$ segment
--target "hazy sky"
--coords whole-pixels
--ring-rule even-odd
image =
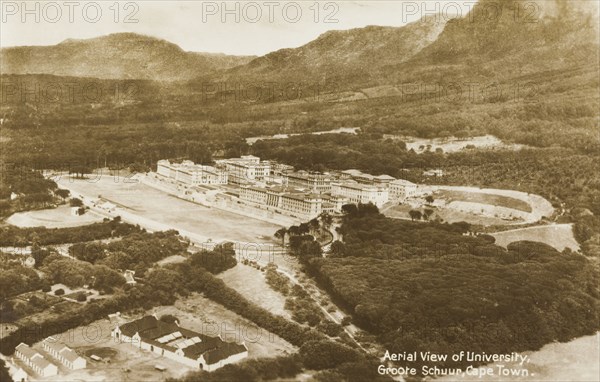
[[[53,45],[69,38],[89,38],[117,32],[135,32],[159,37],[175,43],[189,51],[260,55],[279,49],[303,45],[328,30],[348,29],[370,25],[400,26],[418,19],[423,15],[440,12],[444,15],[466,14],[476,1],[463,0],[453,1],[410,1],[406,0],[330,1],[323,0],[271,1],[193,1],[72,1],[12,1],[0,0],[1,21],[0,42],[1,47],[25,45]]]

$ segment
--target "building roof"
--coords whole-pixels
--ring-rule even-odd
[[[49,367],[49,366],[53,366],[56,367],[55,365],[50,362],[38,353],[39,357],[35,357],[30,359],[32,363],[38,367],[43,370]]]
[[[231,356],[237,354],[247,351],[246,345],[242,345],[235,343],[228,343],[224,342],[222,346],[212,350],[210,350],[203,355],[204,359],[207,364],[214,364]]]
[[[391,184],[407,186],[416,186],[416,184],[411,182],[407,180],[402,179],[398,179],[393,181],[392,180]]]
[[[31,359],[37,354],[39,354],[38,352],[31,348],[26,344],[24,343],[20,343],[16,348],[19,352],[25,356],[26,358]]]
[[[143,332],[144,331],[152,328],[156,326],[157,319],[153,316],[145,316],[139,319],[129,322],[119,326],[121,332],[125,335],[129,337],[134,335],[139,332]]]
[[[120,326],[121,332],[125,335],[130,337],[138,333],[143,341],[168,350],[173,351],[180,349],[185,357],[196,360],[203,355],[206,362],[210,364],[215,363],[232,355],[247,351],[247,348],[243,345],[225,342],[217,337],[211,337],[186,329],[182,328],[175,324],[167,323],[157,320],[155,316],[146,316],[139,319]]]
[[[58,342],[57,341],[57,340],[52,337],[49,337],[44,340],[44,342],[45,344],[52,349],[57,352],[61,352],[63,349],[68,348],[67,346]]]
[[[15,348],[28,359],[29,359],[31,363],[43,370],[47,368],[49,365],[55,366],[46,359],[38,352],[27,345],[22,343]]]
[[[183,349],[184,355],[189,358],[193,359],[197,359],[201,355],[210,350],[216,349],[224,343],[220,338],[214,337],[206,337],[200,342],[189,346]]]
[[[388,180],[392,181],[396,179],[395,178],[386,174],[382,174],[384,175],[380,175],[373,177],[376,179],[384,180]]]
[[[70,362],[73,362],[80,358],[81,358],[75,351],[65,346],[65,347],[60,353],[60,355]]]

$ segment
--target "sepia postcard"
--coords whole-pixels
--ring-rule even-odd
[[[600,382],[600,3],[596,0],[55,0],[0,0],[0,382],[420,382]]]

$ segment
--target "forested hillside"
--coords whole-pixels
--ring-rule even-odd
[[[359,325],[378,335],[380,340],[390,352],[428,351],[442,353],[473,351],[502,354],[513,351],[535,350],[552,341],[567,341],[575,337],[593,333],[599,329],[600,305],[599,277],[596,265],[584,257],[570,253],[561,253],[541,243],[521,242],[510,244],[507,250],[492,244],[488,237],[468,238],[461,235],[459,226],[411,223],[386,218],[372,209],[359,206],[358,211],[346,216],[342,227],[345,243],[337,255],[312,260],[309,268],[325,288],[345,305]],[[447,366],[467,366],[448,362]]]

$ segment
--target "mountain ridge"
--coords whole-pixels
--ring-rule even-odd
[[[171,81],[183,81],[249,62],[255,56],[232,56],[220,54],[184,51],[181,47],[164,39],[135,33],[126,32],[106,35],[89,39],[67,39],[55,45],[47,46],[25,46],[4,48],[0,50],[0,58],[3,74],[49,74],[61,76],[90,77],[105,79],[143,79]]]

